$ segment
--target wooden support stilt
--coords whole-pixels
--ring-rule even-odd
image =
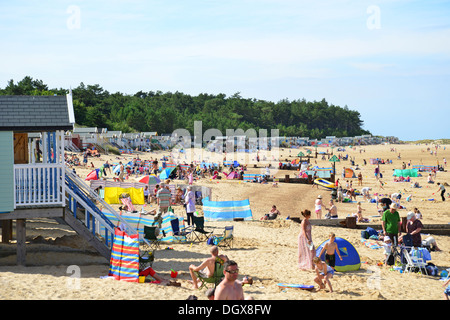
[[[2,226],[2,243],[7,244],[12,240],[12,220],[2,220],[4,221],[0,221],[0,222]]]
[[[26,262],[26,220],[24,219],[17,219],[16,224],[17,249],[17,264],[21,266],[25,266]]]

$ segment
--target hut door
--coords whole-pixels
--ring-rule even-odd
[[[17,164],[27,164],[28,162],[28,137],[27,133],[14,133],[14,163]]]

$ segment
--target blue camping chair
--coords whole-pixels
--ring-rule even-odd
[[[175,238],[183,242],[185,242],[187,237],[190,233],[186,228],[183,230],[180,229],[179,222],[178,218],[171,220],[171,225],[174,237]]]
[[[231,249],[232,247],[233,237],[233,233],[234,227],[232,226],[226,226],[223,233],[223,236],[219,236],[214,239],[214,244],[220,247],[225,247]]]

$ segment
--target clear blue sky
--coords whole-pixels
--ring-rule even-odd
[[[359,111],[365,128],[375,135],[396,136],[404,140],[450,138],[450,1],[318,0],[206,0],[202,1],[176,0],[143,1],[133,0],[85,1],[79,0],[63,1],[10,1],[0,0],[0,87],[5,87],[8,80],[18,81],[28,75],[56,88],[76,87],[81,83],[98,84],[110,92],[133,94],[139,91],[178,91],[194,95],[203,93],[231,95],[239,91],[243,97],[274,101],[304,99],[311,101],[325,99],[332,104]]]

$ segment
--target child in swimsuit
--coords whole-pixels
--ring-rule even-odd
[[[335,257],[335,253],[337,253],[341,261],[342,261],[342,256],[341,256],[339,251],[338,246],[335,241],[335,235],[334,233],[330,233],[329,238],[329,242],[325,243],[319,255],[320,258],[325,250],[325,261],[329,267],[330,266],[334,271],[335,267],[335,263],[336,259]]]
[[[319,286],[319,289],[324,289],[326,285],[322,282],[324,281],[326,282],[330,290],[330,292],[333,292],[332,286],[330,280],[333,276],[334,272],[333,268],[329,266],[318,257],[314,257],[313,260],[314,265],[315,263],[315,268],[317,276],[314,280]]]

